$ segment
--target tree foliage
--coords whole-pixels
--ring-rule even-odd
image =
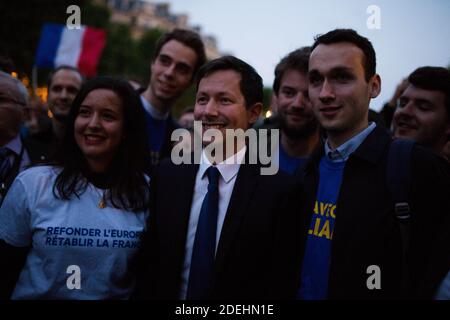
[[[46,0],[15,0],[13,1],[0,1],[0,37],[1,41],[0,54],[12,60],[19,74],[25,74],[30,75],[34,61],[34,57],[38,43],[43,22],[65,23],[68,16],[66,12],[67,7],[73,4],[83,7],[88,2],[83,0],[62,0],[58,1]]]
[[[78,5],[81,9],[81,24],[106,30],[107,34],[107,40],[98,67],[98,75],[105,75],[123,76],[129,79],[137,81],[143,86],[147,86],[150,76],[150,66],[158,38],[162,35],[162,30],[154,29],[146,31],[140,39],[133,39],[130,25],[111,23],[110,19],[111,13],[106,6],[95,4],[89,0],[15,0],[13,1],[0,1],[0,37],[1,41],[0,54],[7,61],[12,60],[16,71],[22,76],[26,75],[30,78],[42,27],[44,23],[49,22],[65,24],[70,14],[66,13],[67,7],[71,5]],[[195,104],[195,86],[191,86],[174,106],[173,113],[178,116],[184,108]],[[48,70],[39,70],[39,85],[45,85]],[[270,103],[270,89],[264,89],[264,106],[267,107]]]

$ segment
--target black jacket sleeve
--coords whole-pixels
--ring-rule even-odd
[[[4,241],[0,239],[0,274],[2,275],[2,279],[0,285],[0,300],[4,300],[9,299],[13,291],[21,271],[25,263],[27,255],[29,251],[30,247],[16,247],[8,244]]]

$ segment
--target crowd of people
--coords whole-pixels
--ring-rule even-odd
[[[86,80],[75,67],[59,66],[48,75],[48,104],[51,117],[44,117],[27,128],[23,117],[31,102],[24,84],[7,73],[0,71],[0,243],[1,299],[170,299],[174,300],[251,299],[325,300],[330,299],[450,299],[450,205],[446,199],[450,192],[450,69],[431,66],[419,67],[400,83],[393,97],[378,114],[368,107],[381,90],[381,77],[376,71],[376,54],[370,40],[349,29],[334,29],[315,38],[310,45],[289,53],[275,66],[271,117],[263,120],[263,81],[254,68],[234,55],[207,61],[202,38],[191,30],[175,29],[159,38],[150,66],[150,78],[145,89],[123,78],[101,76]],[[278,141],[266,141],[278,146],[275,156],[280,170],[274,175],[260,174],[265,163],[248,161],[256,150],[247,143],[225,138],[227,130],[279,130]],[[199,162],[177,164],[172,161],[172,133],[183,126],[193,139],[195,121],[201,121],[202,149]],[[178,122],[170,112],[176,101],[193,84],[196,89],[195,106],[186,106]],[[205,133],[210,130],[220,133],[224,139],[209,139]],[[218,154],[220,150],[232,150],[233,162]]]

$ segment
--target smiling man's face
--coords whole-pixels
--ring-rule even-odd
[[[164,44],[151,66],[151,76],[150,83],[152,96],[157,99],[164,102],[171,102],[177,99],[191,84],[196,63],[197,63],[197,55],[193,49],[176,40],[171,40]]]
[[[433,148],[440,152],[450,135],[450,127],[449,116],[447,113],[445,105],[445,96],[443,92],[418,88],[411,84],[406,89],[400,98],[399,105],[394,114],[394,136],[397,138],[407,138],[415,140],[420,143]]]
[[[381,83],[377,74],[366,82],[364,64],[364,52],[353,43],[339,42],[327,45],[320,44],[311,53],[309,64],[309,95],[316,117],[323,128],[331,135],[339,136],[341,140],[345,141],[365,128],[368,122],[368,112],[370,99],[379,95]]]
[[[221,131],[223,139],[226,137],[226,129],[239,129],[246,130],[257,120],[260,111],[259,104],[254,105],[247,108],[245,97],[241,91],[240,84],[241,78],[240,74],[233,70],[221,70],[211,73],[200,80],[198,87],[194,114],[195,120],[202,121],[203,134],[207,129],[217,129]],[[210,143],[207,140],[205,144]]]

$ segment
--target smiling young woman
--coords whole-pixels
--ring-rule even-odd
[[[146,174],[149,165],[143,111],[137,94],[126,81],[107,77],[99,77],[87,82],[76,97],[70,110],[65,136],[53,163],[28,169],[17,177],[6,197],[0,211],[0,252],[18,257],[18,251],[25,252],[21,263],[0,264],[0,271],[12,274],[10,286],[2,286],[3,297],[10,294],[12,299],[127,299],[133,290],[134,279],[130,272],[130,263],[136,253],[148,215],[149,197],[149,178]]]

